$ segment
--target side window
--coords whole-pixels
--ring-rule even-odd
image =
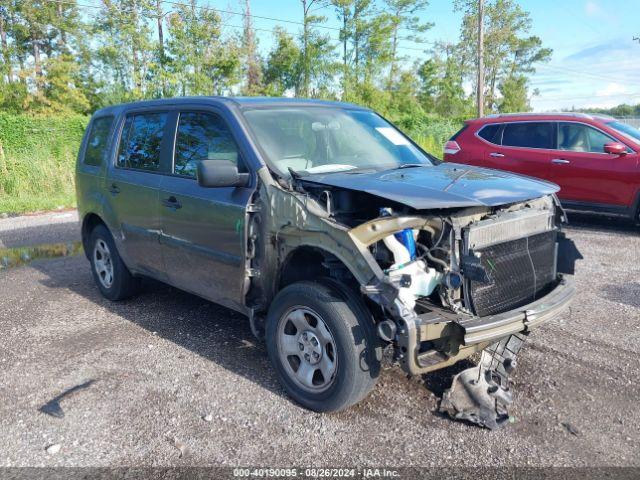
[[[242,172],[242,166],[238,164],[238,149],[229,129],[221,118],[215,114],[200,112],[186,112],[180,114],[177,130],[176,138],[173,173],[195,178],[197,162],[203,160],[227,160],[237,165]]]
[[[511,123],[505,124],[502,141],[502,146],[509,146],[544,149],[550,149],[554,147],[553,136],[553,125],[549,122],[524,122],[520,123]]]
[[[110,133],[114,118],[113,116],[106,116],[93,119],[87,141],[83,162],[84,164],[94,166],[100,166],[103,162],[107,152],[106,150],[109,134]]]
[[[490,124],[485,126],[478,132],[478,136],[482,138],[491,143],[500,144],[500,139],[498,138],[501,125],[497,124]]]
[[[165,125],[167,117],[167,113],[144,113],[129,116],[126,118],[121,137],[117,160],[118,167],[149,171],[158,171],[160,168],[160,149]]]
[[[587,125],[578,123],[566,122],[567,123],[560,122],[558,125],[558,149],[570,151],[604,153],[604,144],[611,142],[615,142],[615,140],[607,135]]]

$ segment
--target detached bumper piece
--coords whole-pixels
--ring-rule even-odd
[[[513,401],[509,383],[509,374],[516,368],[516,358],[525,340],[525,336],[521,334],[515,334],[493,344],[483,351],[481,359],[477,366],[463,371],[454,377],[451,388],[445,391],[440,406],[440,411],[448,414],[451,418],[470,422],[494,430],[504,426],[509,420],[508,408]]]

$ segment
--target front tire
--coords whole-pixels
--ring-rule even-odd
[[[329,280],[323,283],[313,282],[299,282],[288,286],[277,295],[270,308],[266,324],[266,337],[268,354],[280,381],[293,399],[304,407],[320,412],[329,412],[342,410],[362,400],[374,388],[380,369],[377,348],[379,344],[375,332],[373,319],[361,300],[345,287]]]
[[[135,278],[129,271],[119,255],[112,236],[107,228],[103,225],[98,225],[92,231],[90,235],[89,246],[90,247],[89,256],[93,277],[96,284],[104,297],[110,300],[115,301],[123,300],[132,296],[137,292],[139,284],[139,279]]]

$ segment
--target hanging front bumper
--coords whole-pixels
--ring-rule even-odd
[[[400,333],[398,343],[403,353],[399,363],[407,373],[414,375],[430,372],[453,364],[512,334],[525,333],[563,314],[569,307],[576,291],[575,285],[572,278],[559,275],[557,284],[548,294],[531,303],[507,312],[483,317],[449,314],[435,310],[403,320],[406,326]],[[440,348],[428,348],[433,345]]]

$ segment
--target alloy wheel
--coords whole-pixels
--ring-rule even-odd
[[[290,309],[280,318],[277,333],[278,352],[281,363],[290,379],[301,388],[307,391],[317,393],[327,390],[333,383],[337,369],[337,353],[336,346],[333,336],[320,315],[310,309],[298,306]]]
[[[95,270],[98,276],[98,278],[103,287],[109,288],[113,285],[114,272],[111,253],[107,244],[103,239],[99,238],[95,244],[93,254],[93,261]]]

